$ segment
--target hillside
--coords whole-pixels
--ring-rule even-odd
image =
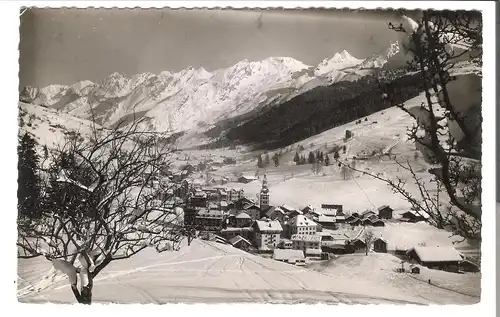
[[[96,303],[209,303],[219,302],[232,303],[238,302],[295,303],[308,303],[393,304],[429,304],[433,303],[454,304],[476,303],[479,299],[426,285],[416,280],[393,280],[390,284],[377,282],[372,278],[386,272],[371,270],[373,277],[368,280],[354,276],[345,276],[333,275],[317,272],[249,254],[229,246],[195,239],[191,246],[184,245],[180,251],[160,254],[147,249],[138,256],[125,260],[113,262],[95,279],[93,294]],[[66,278],[55,273],[44,259],[20,260],[19,301],[27,303],[74,303],[73,295],[69,288]]]
[[[340,82],[327,87],[318,87],[268,110],[253,118],[229,130],[226,135],[227,139],[245,144],[256,144],[257,148],[273,149],[289,145],[330,129],[369,115],[377,111],[390,107],[389,103],[382,98],[382,92],[378,85],[376,77],[367,76],[354,82]],[[399,90],[395,92],[395,102],[402,102],[417,96],[422,90],[419,73],[398,78],[392,83]]]

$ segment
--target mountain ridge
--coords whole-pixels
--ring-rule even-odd
[[[373,69],[365,70],[363,65],[374,58],[357,59],[344,50],[324,60],[315,68],[290,57],[270,57],[260,61],[243,60],[230,67],[209,72],[202,67],[198,68],[190,67],[175,73],[165,71],[155,74],[149,72],[138,74],[128,77],[118,72],[111,73],[99,83],[84,80],[69,86],[61,85],[51,85],[39,89],[28,86],[23,89],[20,95],[21,101],[50,107],[83,119],[93,119],[105,126],[112,126],[122,120],[127,121],[133,114],[148,117],[148,130],[173,132],[178,132],[211,125],[215,122],[250,112],[256,108],[286,101],[309,90],[319,86],[327,86],[339,81],[349,81],[356,80],[373,71]],[[383,53],[376,56],[380,62],[374,68],[380,68],[387,58]],[[350,71],[343,71],[346,67]]]

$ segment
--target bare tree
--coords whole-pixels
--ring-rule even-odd
[[[363,240],[365,244],[366,248],[365,251],[365,255],[368,255],[368,253],[375,239],[375,237],[372,231],[366,230],[363,235]]]
[[[421,105],[410,108],[403,103],[394,102],[399,89],[391,83],[393,74],[389,72],[380,73],[381,85],[388,102],[404,111],[415,120],[415,125],[408,130],[408,137],[414,143],[428,165],[428,170],[432,175],[431,179],[426,181],[414,171],[408,160],[388,154],[407,174],[408,178],[387,179],[362,171],[361,172],[386,183],[397,193],[401,194],[412,206],[415,211],[428,215],[428,221],[440,228],[451,228],[454,234],[467,238],[480,239],[481,213],[481,73],[456,76],[451,75],[466,64],[481,66],[482,40],[482,23],[480,15],[476,12],[452,12],[424,11],[422,20],[418,23],[406,17],[401,25],[396,27],[389,23],[391,29],[406,34],[403,48],[412,58],[407,69],[420,73],[425,100]],[[418,193],[414,194],[408,189],[409,179],[418,189]],[[449,199],[447,204],[441,204],[440,193],[444,193]]]
[[[173,194],[168,194],[175,184],[171,180],[159,178],[170,165],[171,143],[162,135],[141,130],[141,121],[136,121],[123,129],[119,126],[110,130],[93,127],[90,139],[82,142],[76,138],[69,138],[63,146],[53,152],[49,168],[43,171],[45,176],[42,220],[18,219],[18,258],[43,256],[52,263],[54,267],[67,275],[76,300],[80,303],[91,304],[94,279],[110,262],[129,258],[148,247],[154,247],[159,252],[178,249],[184,235],[182,214],[172,201]]]

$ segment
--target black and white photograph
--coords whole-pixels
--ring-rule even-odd
[[[483,14],[481,10],[313,8],[295,9],[271,8],[78,8],[20,7],[17,167],[17,301],[27,304],[316,304],[473,305],[481,302],[484,290],[482,255],[483,231],[483,173],[492,174],[483,167]]]

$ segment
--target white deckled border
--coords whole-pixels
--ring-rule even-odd
[[[421,8],[479,10],[483,12],[484,31],[483,104],[483,134],[489,137],[483,139],[483,199],[484,219],[483,223],[482,298],[481,303],[473,306],[432,306],[428,307],[410,306],[353,306],[341,305],[337,306],[319,305],[312,306],[300,305],[258,305],[254,304],[238,305],[167,305],[160,306],[150,305],[93,305],[89,307],[58,305],[22,305],[17,303],[15,282],[17,266],[14,243],[17,231],[15,226],[16,190],[17,177],[16,164],[17,129],[18,69],[19,16],[21,3],[13,2],[3,2],[0,12],[2,27],[2,42],[1,57],[2,116],[4,120],[0,126],[0,132],[2,143],[2,171],[1,194],[3,205],[2,255],[1,288],[0,298],[11,307],[2,307],[6,313],[13,312],[23,315],[40,316],[51,316],[59,314],[85,316],[91,315],[118,316],[164,315],[173,316],[219,316],[229,314],[241,316],[275,316],[279,315],[300,316],[326,315],[357,316],[423,316],[490,316],[494,315],[495,295],[495,204],[495,108],[495,57],[494,53],[495,39],[495,4],[491,2],[468,2],[464,1],[442,2],[398,1],[247,1],[192,1],[186,2],[130,1],[23,1],[22,6],[48,7],[109,8],[162,8],[244,8],[340,8],[361,9],[393,8],[417,9]]]

